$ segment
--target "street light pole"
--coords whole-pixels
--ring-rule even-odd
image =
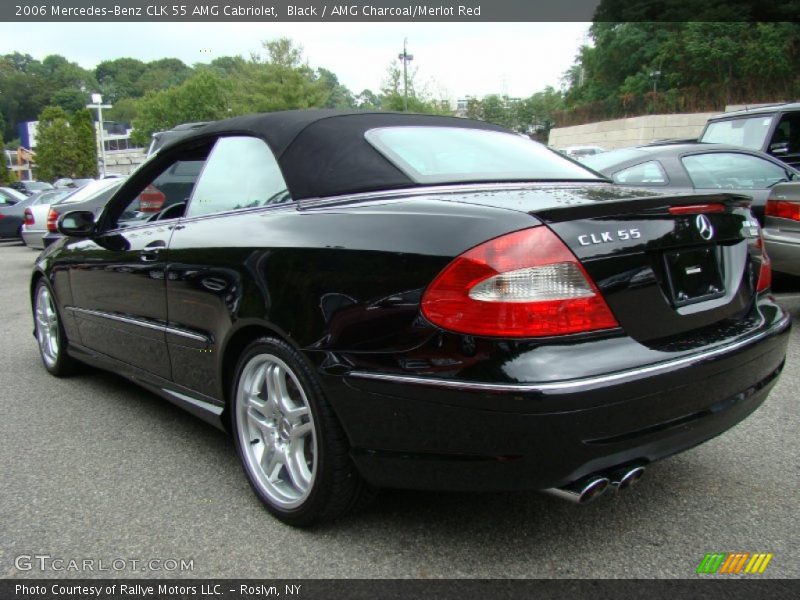
[[[404,111],[407,112],[408,110],[408,81],[407,68],[408,62],[412,61],[414,57],[407,52],[407,38],[404,38],[404,45],[403,52],[397,56],[403,63],[404,91]]]
[[[104,139],[104,130],[102,112],[102,108],[112,108],[112,105],[102,103],[102,95],[98,93],[93,93],[91,96],[92,103],[85,106],[90,109],[94,108],[97,110],[99,129],[100,158],[101,166],[101,177],[105,178],[106,172],[106,161]]]

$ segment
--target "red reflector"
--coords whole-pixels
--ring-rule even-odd
[[[158,212],[161,210],[166,197],[159,189],[152,185],[148,185],[139,195],[140,205],[139,210],[142,212],[153,213]]]
[[[579,261],[557,236],[543,225],[501,236],[475,247],[453,260],[436,278],[426,290],[422,299],[422,313],[429,321],[445,329],[470,335],[504,337],[531,337],[570,334],[618,327],[618,322]]]
[[[687,205],[681,206],[673,206],[668,209],[668,213],[675,215],[686,215],[708,213],[720,213],[725,211],[725,205],[720,203],[712,203],[710,204]]]
[[[57,232],[57,222],[59,214],[54,208],[50,208],[47,219],[47,230],[50,232]]]
[[[765,209],[765,215],[797,221],[800,221],[800,203],[775,200],[771,199],[767,201]]]
[[[763,238],[759,238],[755,246],[761,250],[761,264],[759,269],[759,273],[756,291],[761,292],[768,290],[771,286],[772,280],[771,260],[768,255],[765,246],[763,242]]]
[[[31,226],[35,224],[35,220],[32,211],[28,208],[27,207],[24,211],[24,224],[27,226]]]

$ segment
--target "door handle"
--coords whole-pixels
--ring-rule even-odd
[[[166,243],[162,240],[156,240],[146,245],[140,252],[140,260],[144,262],[152,262],[157,261],[160,251],[166,247]]]
[[[160,248],[152,248],[150,249],[143,249],[140,253],[140,260],[144,262],[151,262],[156,261],[160,252]]]

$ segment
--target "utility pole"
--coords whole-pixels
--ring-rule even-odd
[[[657,91],[657,85],[658,79],[662,74],[660,70],[655,70],[649,73],[653,83],[653,112],[656,113]]]
[[[404,38],[404,45],[403,52],[397,56],[403,63],[404,91],[404,111],[408,112],[408,81],[407,66],[409,62],[413,60],[413,55],[408,54],[407,49],[407,38]]]
[[[104,178],[106,174],[106,161],[104,139],[104,130],[102,112],[102,108],[112,108],[112,105],[102,103],[102,95],[98,93],[93,93],[91,96],[92,103],[85,106],[88,108],[97,110],[99,129],[100,158],[101,168],[100,172],[101,178]]]

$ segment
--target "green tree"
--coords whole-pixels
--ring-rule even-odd
[[[381,90],[381,109],[391,111],[403,111],[407,103],[408,112],[438,114],[453,114],[446,100],[434,98],[425,87],[418,84],[418,69],[412,68],[407,71],[407,79],[408,85],[406,101],[406,80],[400,67],[394,62],[388,66]]]
[[[225,79],[210,69],[203,69],[179,86],[156,92],[149,92],[138,106],[138,116],[133,122],[133,130],[132,138],[134,142],[143,145],[148,145],[152,133],[169,129],[181,123],[216,120],[229,116],[229,100],[228,96],[229,84]]]
[[[330,91],[303,59],[302,49],[286,37],[270,41],[266,41],[261,45],[267,54],[265,58],[258,54],[253,54],[250,61],[243,64],[232,73],[232,110],[234,114],[323,107],[327,102]]]
[[[317,68],[317,78],[322,84],[327,91],[328,97],[324,105],[325,108],[335,108],[339,109],[354,108],[356,104],[354,95],[348,88],[340,83],[337,76],[332,72],[323,68]]]
[[[88,109],[83,108],[71,114],[70,123],[70,132],[74,146],[74,175],[83,178],[88,177],[93,178],[97,176],[97,143],[94,124],[91,114]]]
[[[68,117],[64,110],[59,107],[47,107],[40,113],[37,134],[36,175],[40,180],[51,181],[60,177],[77,177],[76,167],[78,162],[74,137],[70,129]]]

